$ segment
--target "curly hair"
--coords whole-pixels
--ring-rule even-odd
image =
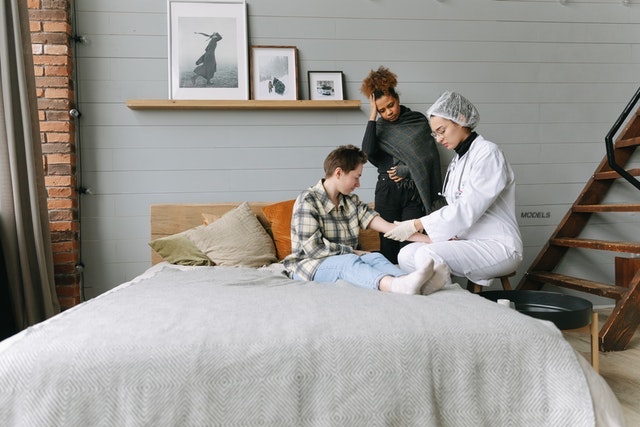
[[[381,65],[377,70],[371,70],[367,77],[362,81],[361,92],[368,97],[373,93],[376,100],[382,96],[388,95],[397,99],[398,95],[395,89],[397,82],[397,75],[392,72],[387,68]]]

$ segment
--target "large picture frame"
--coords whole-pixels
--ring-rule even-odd
[[[212,1],[208,0],[167,0],[169,59],[169,95],[171,99],[248,100],[249,96],[248,64],[247,7],[245,0]]]
[[[252,46],[250,55],[251,59],[251,98],[257,100],[297,100],[299,91],[298,84],[298,68],[297,47],[293,46]]]
[[[308,71],[309,99],[312,100],[344,100],[344,75],[342,71]]]

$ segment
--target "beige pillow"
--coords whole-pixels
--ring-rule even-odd
[[[273,241],[258,220],[246,201],[227,213],[205,227],[193,232],[188,235],[198,248],[210,258],[216,265],[227,266],[245,266],[257,268],[277,261],[275,247]]]

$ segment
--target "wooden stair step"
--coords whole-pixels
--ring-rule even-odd
[[[617,252],[634,253],[640,253],[640,243],[632,242],[607,241],[603,240],[572,238],[563,237],[565,238],[554,238],[549,240],[549,244],[557,246],[577,248],[581,248],[601,250]]]
[[[629,138],[621,139],[615,143],[615,148],[629,147],[634,146],[640,146],[640,137],[633,137]]]
[[[621,178],[620,174],[612,170],[605,171],[594,173],[594,179],[599,180],[609,180]],[[627,170],[630,175],[635,176],[640,176],[640,168],[635,168]]]
[[[543,271],[532,271],[527,273],[527,279],[533,280],[542,283],[550,284],[568,288],[608,298],[612,298],[618,300],[625,296],[629,290],[628,288],[574,277],[561,274]]]
[[[575,205],[571,208],[573,212],[640,212],[640,204],[620,203],[622,204],[593,204]]]

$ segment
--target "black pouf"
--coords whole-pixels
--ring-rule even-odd
[[[524,290],[513,290],[509,291],[491,291],[481,292],[479,295],[490,300],[495,301],[499,299],[507,299],[513,302],[516,310],[529,316],[553,322],[561,330],[581,328],[590,324],[592,320],[593,306],[591,302],[585,299],[578,297],[555,292]]]

